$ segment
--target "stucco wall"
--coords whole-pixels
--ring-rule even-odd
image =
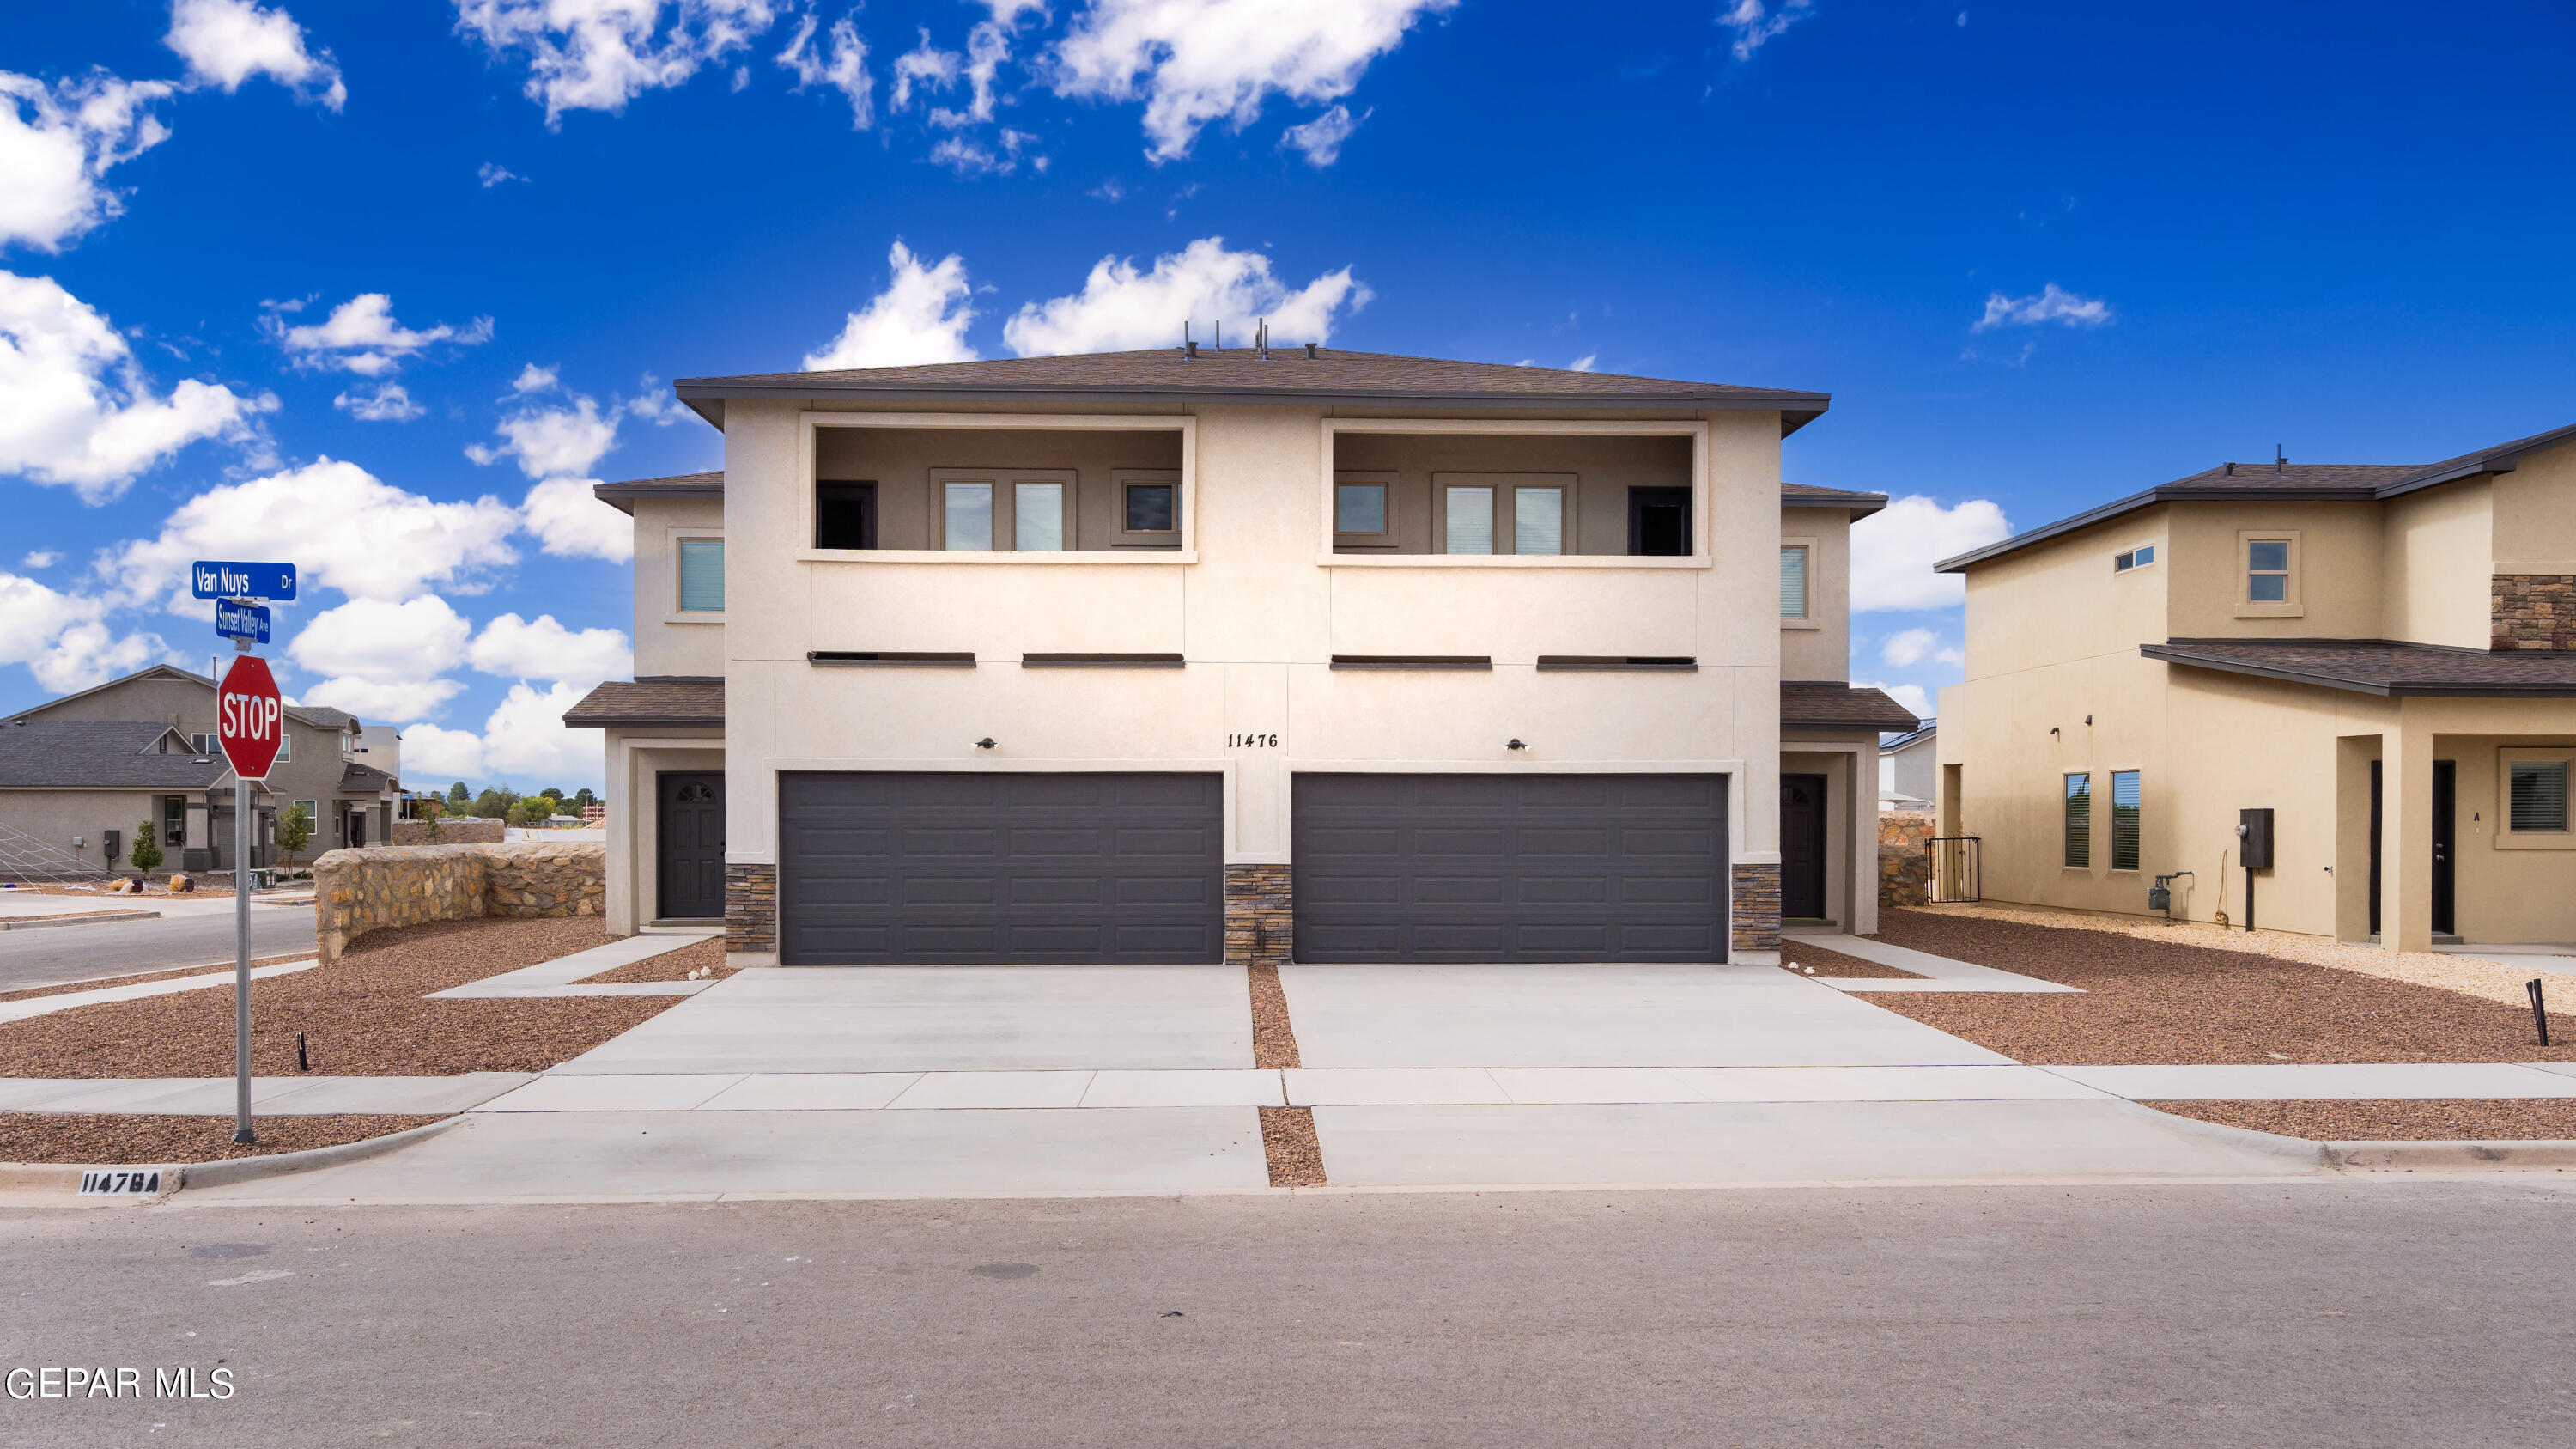
[[[1781,541],[1803,543],[1810,547],[1809,616],[1804,621],[1780,620],[1782,678],[1786,680],[1845,681],[1849,675],[1850,637],[1850,522],[1848,508],[1784,507],[1781,516]]]
[[[0,791],[0,825],[34,838],[41,844],[77,858],[79,865],[103,873],[108,867],[102,856],[102,830],[118,831],[121,851],[131,851],[139,824],[150,819],[167,858],[161,870],[175,869],[179,863],[174,847],[159,839],[162,821],[161,799],[164,792],[93,790],[11,790]],[[131,873],[131,863],[121,854],[116,866],[118,873]],[[86,843],[76,851],[72,843],[76,836]]]
[[[2512,471],[2494,478],[2494,572],[2501,574],[2576,574],[2576,442],[2524,457]]]
[[[2395,498],[2385,506],[2383,637],[2482,650],[2488,645],[2490,602],[2487,589],[2493,533],[2492,490],[2484,482],[2462,482]]]
[[[723,672],[723,614],[678,612],[677,541],[686,537],[722,537],[725,503],[719,498],[633,499],[635,556],[633,562],[635,675],[720,676]],[[735,578],[729,544],[727,577],[729,591]]]
[[[463,845],[371,847],[330,851],[314,863],[317,939],[322,960],[331,962],[368,931],[433,921],[491,916],[526,918],[589,916],[603,913],[605,886],[605,849],[597,844],[562,845]]]

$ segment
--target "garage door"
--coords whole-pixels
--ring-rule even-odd
[[[1293,780],[1292,835],[1296,959],[1314,962],[1552,962],[1723,961],[1726,957],[1726,781],[1724,776],[1300,774]]]
[[[1222,780],[1215,774],[788,773],[780,775],[780,959],[789,964],[1082,963],[1205,963],[1223,959]]]

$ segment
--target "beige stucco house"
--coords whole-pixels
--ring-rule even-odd
[[[1943,563],[1966,577],[1966,682],[1942,692],[1937,806],[1942,835],[1978,837],[1986,898],[2143,914],[2154,878],[2174,871],[2173,914],[2418,949],[2443,940],[2489,943],[2576,942],[2576,841],[2566,787],[2576,748],[2576,426],[2427,465],[2226,464]],[[2259,862],[2249,875],[2240,823],[2252,830]],[[2262,816],[2270,811],[2271,862],[2260,865]]]
[[[601,685],[566,721],[606,731],[613,931],[725,927],[735,959],[796,963],[1775,960],[1781,910],[1874,930],[1874,754],[1878,732],[1914,722],[1882,694],[1846,683],[1848,527],[1884,497],[1781,485],[1780,439],[1825,411],[1819,394],[1299,348],[1141,352],[681,381],[679,397],[725,434],[722,472],[601,485],[634,518],[636,679]]]

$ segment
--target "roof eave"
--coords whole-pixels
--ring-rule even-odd
[[[634,500],[668,498],[724,498],[724,490],[721,484],[668,487],[637,487],[630,484],[610,482],[592,485],[594,496],[632,517]]]
[[[1957,573],[1975,565],[2157,505],[2190,502],[2375,502],[2381,495],[2375,488],[2199,487],[2160,485],[2007,539],[1935,563],[1935,572]]]
[[[2230,659],[2217,659],[2150,643],[2141,647],[2142,656],[2191,667],[2388,698],[2428,697],[2439,698],[2576,698],[2576,683],[2560,684],[2531,683],[2457,684],[2395,680],[2364,680]]]
[[[562,718],[565,728],[637,728],[722,730],[725,725],[724,717],[581,715],[568,713]]]
[[[1884,510],[1890,498],[1885,494],[1848,495],[1840,498],[1828,498],[1793,496],[1783,493],[1781,506],[1788,508],[1842,509],[1848,511],[1849,520],[1855,522]]]
[[[722,379],[683,379],[673,384],[678,397],[721,430],[723,401],[731,398],[921,403],[1017,403],[1054,399],[1077,403],[1139,405],[1217,402],[1221,403],[1326,406],[1433,406],[1464,409],[1541,408],[1678,411],[1717,410],[1774,411],[1782,414],[1784,436],[1829,410],[1830,394],[1808,392],[1603,394],[1591,393],[1479,393],[1352,389],[1249,389],[1218,386],[1153,388],[856,386],[836,384],[746,383]]]

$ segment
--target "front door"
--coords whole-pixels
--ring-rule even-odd
[[[2433,762],[2432,795],[2431,930],[2438,934],[2455,934],[2455,855],[2456,761],[2438,760]]]
[[[1826,916],[1826,777],[1821,775],[1782,775],[1781,780],[1781,912],[1784,919],[1820,919]]]
[[[724,914],[725,811],[722,773],[670,773],[658,775],[658,901],[656,918],[668,920],[721,918]]]

